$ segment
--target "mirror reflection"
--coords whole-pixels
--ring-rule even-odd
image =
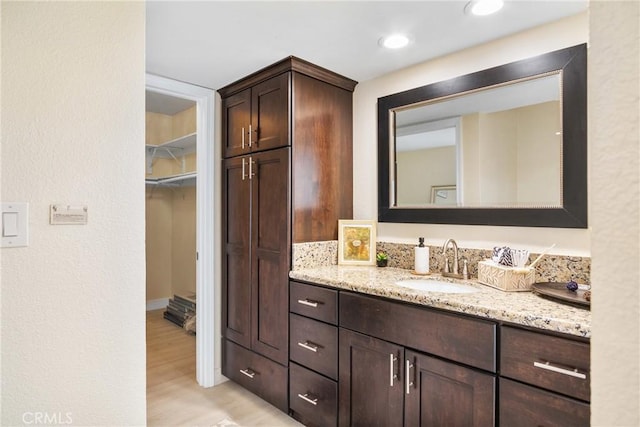
[[[561,70],[537,76],[394,109],[389,111],[391,125],[389,150],[390,168],[393,172],[389,177],[391,208],[432,207],[522,207],[527,208],[562,207],[562,163],[563,151]]]

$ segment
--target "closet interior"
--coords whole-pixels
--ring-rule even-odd
[[[196,282],[196,184],[197,180],[196,143],[196,102],[148,91],[146,97],[145,178],[146,188],[146,290],[147,306],[166,305],[164,317],[181,326],[196,310],[189,310],[189,300],[195,300]]]

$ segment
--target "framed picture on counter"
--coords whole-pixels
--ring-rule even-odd
[[[343,265],[375,265],[376,243],[376,222],[372,220],[338,220],[338,264]]]

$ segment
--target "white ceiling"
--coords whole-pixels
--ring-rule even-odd
[[[298,1],[146,1],[146,64],[147,72],[210,88],[217,89],[288,56],[293,55],[329,69],[360,82],[378,77],[399,69],[584,11],[587,7],[587,0],[523,0],[507,1],[503,9],[493,16],[477,17],[463,13],[466,1]],[[380,38],[393,32],[405,32],[411,39],[410,46],[400,50],[383,49],[377,44]]]

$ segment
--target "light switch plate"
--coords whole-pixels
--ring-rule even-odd
[[[28,212],[28,203],[20,202],[2,202],[2,210],[1,247],[21,247],[28,246],[28,223],[29,219]]]

